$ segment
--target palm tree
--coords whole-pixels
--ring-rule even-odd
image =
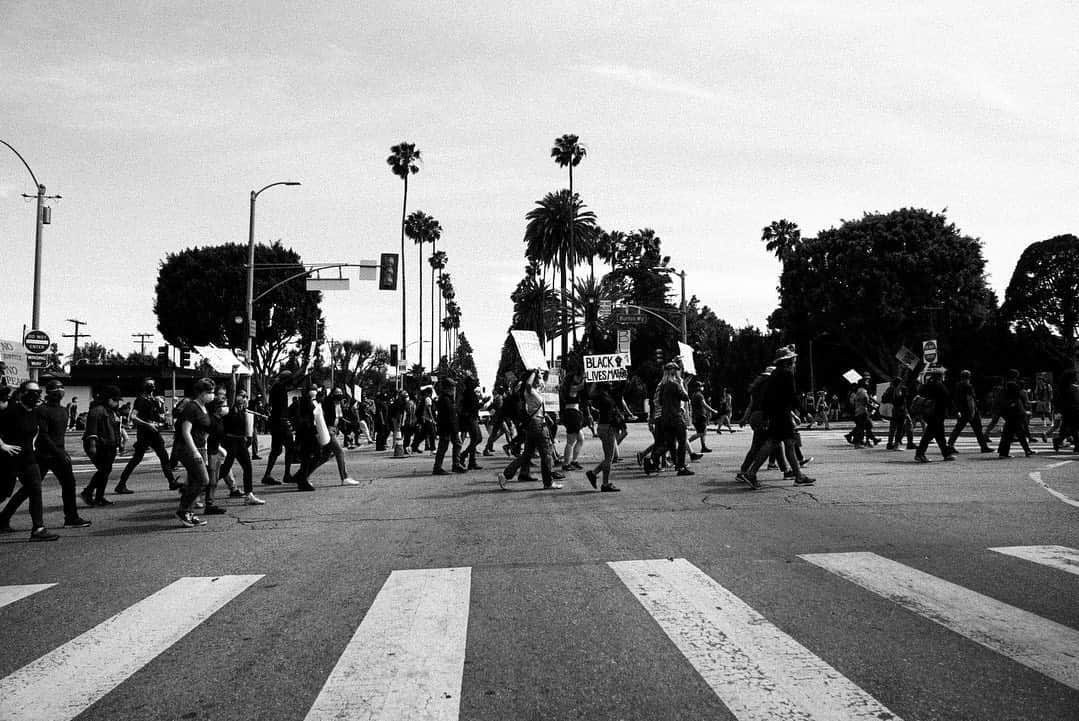
[[[436,321],[435,308],[436,301],[435,286],[435,278],[434,271],[438,270],[439,280],[442,276],[442,272],[445,268],[448,260],[447,254],[443,251],[436,251],[433,244],[432,254],[429,260],[432,270],[431,283],[431,297],[432,311],[431,334],[431,368],[435,368],[434,358],[435,346],[436,326],[440,325],[442,301],[440,296],[437,300],[437,305],[439,310]],[[441,357],[441,334],[438,334],[438,339],[439,357]],[[442,288],[440,282],[438,287]]]
[[[569,192],[573,197],[573,168],[579,164],[586,154],[586,147],[580,144],[578,136],[573,134],[565,134],[555,140],[551,152],[551,156],[560,167],[568,167],[569,179]],[[571,289],[575,284],[575,270],[576,262],[570,268],[572,282]],[[570,238],[569,244],[574,246],[573,233],[573,228],[569,227]],[[574,325],[573,333],[576,342],[576,328]]]
[[[612,317],[600,318],[600,303],[605,300],[614,302],[616,287],[607,283],[597,282],[594,277],[578,280],[575,285],[574,293],[562,298],[562,305],[569,308],[571,322],[582,329],[581,341],[586,354],[592,353],[599,338],[610,331],[613,326]],[[563,332],[567,329],[556,327],[556,332]]]
[[[594,244],[595,255],[597,255],[605,262],[609,263],[612,272],[614,271],[619,251],[625,240],[626,234],[621,231],[607,231],[597,228],[596,240]]]
[[[781,262],[785,262],[791,251],[795,249],[801,242],[801,232],[796,223],[783,219],[772,223],[762,229],[761,240],[766,243],[766,250],[774,253]]]
[[[583,255],[583,249],[594,237],[596,228],[595,215],[591,211],[585,210],[578,197],[567,190],[563,190],[548,194],[525,216],[528,221],[525,232],[526,256],[547,266],[556,264],[561,273],[561,293],[564,298],[567,292],[567,268],[576,265]],[[563,333],[561,345],[563,359],[568,353],[568,336]],[[566,309],[563,305],[561,316],[561,328],[569,328]]]
[[[419,168],[417,163],[421,162],[420,151],[411,143],[403,142],[391,147],[391,155],[386,159],[393,173],[402,179],[404,183],[404,189],[401,222],[401,249],[399,270],[402,302],[402,324],[401,353],[405,354],[406,344],[406,296],[404,250],[405,231],[404,230],[407,204],[408,180],[409,175],[419,173]]]
[[[423,321],[423,285],[422,280],[423,244],[429,242],[433,244],[440,238],[442,230],[440,223],[434,218],[418,210],[410,213],[405,222],[405,234],[419,246],[419,269],[418,273],[419,299],[418,311],[419,317],[419,348],[417,354],[418,360],[422,361]]]

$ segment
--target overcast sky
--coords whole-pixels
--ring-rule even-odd
[[[1029,243],[1079,229],[1079,42],[1079,9],[1074,2],[569,2],[59,3],[0,0],[0,138],[17,148],[56,201],[44,242],[42,325],[54,338],[73,329],[67,318],[83,319],[94,340],[124,352],[137,348],[130,334],[157,331],[152,309],[157,269],[166,253],[193,246],[247,241],[249,192],[277,180],[299,180],[301,188],[272,188],[257,200],[256,240],[280,239],[308,261],[356,262],[398,249],[402,184],[385,163],[391,145],[408,140],[423,152],[422,170],[410,180],[408,205],[438,218],[462,310],[484,384],[490,384],[512,311],[508,296],[522,275],[524,216],[544,194],[566,186],[566,172],[548,157],[555,137],[578,134],[589,153],[574,175],[575,188],[607,229],[655,228],[674,266],[687,269],[687,289],[733,325],[762,325],[775,304],[778,264],[759,241],[761,228],[779,217],[794,220],[807,236],[867,212],[913,207],[941,210],[967,234],[982,239],[992,286],[1002,296],[1017,258]],[[15,339],[31,318],[34,223],[33,182],[14,154],[0,146],[0,241],[3,251],[1,338]],[[363,337],[386,347],[400,338],[400,297],[354,279],[351,291],[324,294],[328,333],[338,339]],[[410,306],[415,303],[416,248],[407,249]]]

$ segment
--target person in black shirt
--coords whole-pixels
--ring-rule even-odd
[[[155,383],[153,379],[145,378],[143,385],[143,393],[135,399],[129,418],[136,429],[136,439],[132,456],[121,473],[119,481],[113,492],[117,494],[126,494],[133,493],[127,486],[127,482],[135,469],[142,460],[147,449],[152,449],[158,457],[163,472],[171,490],[175,490],[178,486],[170,465],[160,430],[164,425],[164,409],[154,395]]]
[[[955,455],[949,449],[945,438],[944,423],[949,403],[949,393],[942,382],[947,370],[939,366],[926,371],[926,381],[920,389],[920,393],[929,405],[923,410],[924,420],[924,427],[923,434],[915,454],[915,460],[924,463],[930,462],[925,454],[931,441],[936,441],[945,461],[955,461]]]
[[[105,498],[105,489],[117,455],[122,435],[120,418],[117,412],[122,397],[119,389],[115,386],[107,386],[101,393],[96,403],[92,405],[89,411],[83,436],[84,451],[95,466],[96,471],[80,495],[88,506],[104,506],[113,504]]]
[[[279,455],[284,452],[285,473],[283,482],[290,483],[292,459],[293,432],[287,416],[288,404],[288,391],[293,373],[287,369],[279,373],[269,393],[270,415],[269,421],[271,436],[271,447],[264,475],[261,481],[262,485],[281,485],[282,481],[273,478],[271,472]]]
[[[797,355],[791,345],[779,349],[773,362],[775,369],[765,384],[761,398],[763,416],[766,427],[766,440],[749,470],[739,478],[755,489],[760,487],[755,474],[768,458],[773,448],[780,447],[783,451],[796,485],[812,485],[816,481],[802,472],[795,445],[797,436],[793,414],[799,402],[794,373]]]
[[[592,409],[596,415],[597,425],[597,435],[601,442],[604,458],[595,468],[584,472],[591,486],[596,489],[598,477],[602,474],[602,485],[598,488],[603,492],[617,492],[621,490],[610,481],[611,468],[617,452],[617,436],[619,423],[623,420],[621,411],[622,407],[621,394],[623,384],[619,381],[612,386],[601,383],[593,384],[588,396]]]
[[[982,428],[982,424],[978,409],[976,396],[971,379],[971,373],[968,369],[960,372],[960,380],[955,389],[954,395],[955,405],[958,417],[956,423],[948,440],[949,451],[956,454],[955,444],[964,426],[969,424],[979,444],[982,453],[988,453],[992,452]]]
[[[49,532],[44,525],[44,514],[42,494],[42,479],[35,450],[37,438],[42,432],[41,419],[34,411],[41,399],[41,387],[34,381],[25,381],[20,385],[17,396],[0,413],[0,455],[4,455],[8,465],[7,472],[14,474],[21,486],[4,509],[6,522],[0,524],[0,532],[10,532],[14,530],[8,524],[11,516],[24,499],[29,499],[29,509],[32,521],[30,541],[56,541],[58,536]]]
[[[440,391],[435,409],[438,444],[434,461],[433,475],[448,475],[447,471],[442,467],[446,452],[448,447],[452,446],[452,471],[462,474],[468,470],[460,462],[461,451],[459,418],[460,410],[457,398],[457,382],[452,378],[448,376],[442,379]]]
[[[457,465],[465,466],[470,470],[483,470],[476,462],[476,450],[483,438],[480,426],[479,413],[483,403],[483,399],[478,380],[470,376],[466,380],[460,402],[460,426],[469,435],[469,444],[464,450]]]
[[[1027,457],[1036,454],[1031,449],[1027,440],[1026,423],[1031,411],[1029,397],[1026,391],[1020,387],[1018,370],[1012,369],[1007,372],[1001,405],[1004,422],[998,448],[998,454],[1000,458],[1010,458],[1010,448],[1013,440],[1018,440]]]

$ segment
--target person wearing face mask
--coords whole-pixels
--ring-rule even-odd
[[[210,430],[211,422],[205,406],[214,399],[215,383],[207,378],[203,378],[195,383],[191,400],[183,406],[183,410],[176,429],[176,439],[174,443],[174,450],[177,458],[187,472],[187,478],[182,490],[177,515],[182,527],[204,526],[207,522],[192,513],[196,502],[208,481],[207,460],[207,438]]]
[[[133,455],[124,468],[114,490],[114,494],[128,494],[133,493],[127,486],[128,479],[142,460],[147,450],[152,449],[158,457],[163,472],[171,490],[176,490],[178,486],[170,465],[160,430],[164,425],[164,409],[154,396],[155,384],[154,379],[146,378],[143,384],[143,392],[135,400],[129,416],[129,421],[136,429],[136,441],[133,448]]]
[[[243,475],[243,497],[245,505],[263,505],[265,502],[253,493],[253,483],[252,458],[249,454],[247,439],[248,414],[247,410],[248,396],[244,390],[238,390],[232,407],[224,419],[224,446],[228,455],[221,470],[221,475],[226,476],[230,472],[234,462],[239,462]]]
[[[83,436],[84,449],[97,470],[80,495],[89,506],[104,506],[113,504],[105,498],[105,489],[117,455],[121,436],[120,419],[117,410],[122,396],[120,390],[114,386],[108,386],[103,390],[97,403],[93,405],[89,411]]]
[[[9,525],[11,517],[23,500],[28,499],[32,525],[30,541],[53,541],[59,537],[49,532],[44,525],[41,473],[35,453],[36,441],[42,431],[40,417],[34,412],[41,398],[41,387],[34,381],[25,381],[20,385],[17,397],[0,412],[0,455],[5,455],[8,465],[7,472],[14,475],[21,485],[4,509],[0,524],[0,532],[10,532],[14,530]]]
[[[502,490],[506,490],[506,482],[538,451],[540,461],[542,485],[543,489],[560,489],[564,487],[553,478],[550,448],[550,443],[546,426],[546,410],[544,401],[538,390],[541,382],[539,369],[530,372],[521,386],[521,397],[519,403],[521,423],[521,435],[524,440],[523,447],[519,453],[504,470],[496,474],[496,481]]]
[[[77,509],[76,483],[73,472],[71,458],[65,447],[65,435],[67,420],[67,409],[61,405],[65,391],[62,381],[54,379],[48,381],[45,386],[46,399],[44,404],[37,406],[35,412],[39,417],[39,424],[43,431],[39,434],[36,451],[40,471],[43,479],[51,470],[60,483],[66,528],[79,528],[91,526],[90,521],[80,518]]]

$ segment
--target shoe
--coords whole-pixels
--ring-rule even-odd
[[[713,452],[712,449],[702,446],[701,451],[701,453],[709,453]]]
[[[619,492],[622,490],[615,485],[610,483],[605,483],[600,487],[601,492]]]
[[[251,458],[251,460],[260,460],[262,459],[261,456],[257,455],[253,455],[249,458]]]
[[[798,486],[807,485],[811,485],[815,484],[815,479],[804,475],[800,477],[795,479],[794,485]]]
[[[80,492],[80,496],[89,507],[93,507],[96,505],[92,494],[88,488]]]
[[[177,491],[183,486],[174,480],[168,482],[168,491]]]
[[[549,483],[544,483],[542,487],[545,490],[558,490],[564,487],[562,483],[554,482]]]
[[[102,496],[100,497],[96,497],[94,501],[94,505],[102,507],[112,505],[115,503]]]
[[[244,496],[244,505],[264,505],[265,501],[256,497],[253,493],[249,493]]]
[[[790,470],[788,470],[783,474],[783,478],[786,479],[792,479],[796,478],[796,475],[794,471]]]
[[[551,475],[552,479],[557,480],[563,480],[567,477],[562,472],[553,471]]]
[[[691,476],[695,475],[695,472],[687,468],[684,467],[677,470],[676,476]]]
[[[754,490],[759,490],[761,486],[757,478],[748,474],[745,474],[746,481],[750,487]]]
[[[644,456],[643,452],[636,452],[636,458],[638,466],[644,468]]]
[[[1002,459],[1010,459],[1014,457],[1009,454],[998,454],[998,457]]]
[[[297,482],[290,474],[286,474],[282,480],[282,484],[292,484]]]
[[[498,485],[501,490],[507,490],[506,486],[507,480],[502,472],[498,472],[496,475],[496,481]]]
[[[475,463],[472,463],[467,466],[467,470],[471,471],[474,470],[483,470],[483,467]]]
[[[205,507],[203,513],[206,515],[222,515],[226,513],[226,509],[220,506],[214,504],[210,504]]]
[[[585,471],[585,475],[593,489],[597,489],[597,477],[595,471],[589,470]]]
[[[195,515],[189,513],[188,517],[193,526],[202,526],[207,525],[207,521],[206,521]]]
[[[949,453],[943,457],[944,462],[945,461],[953,462],[956,460],[957,456],[958,455],[951,453]]]
[[[31,530],[30,541],[35,542],[56,541],[60,536],[50,533],[44,526]]]
[[[484,449],[482,453],[482,455],[486,457],[494,455],[493,454],[493,452],[489,449]]]
[[[63,525],[66,528],[83,528],[91,526],[91,522],[77,516],[73,518],[66,519]]]
[[[915,461],[921,463],[928,463],[931,461],[923,454],[915,454]]]
[[[297,482],[297,491],[304,492],[312,492],[316,490],[309,482],[305,481],[303,483]]]
[[[802,459],[799,463],[800,467],[803,467],[811,463],[814,459],[815,458],[810,456]]]
[[[342,479],[341,484],[343,485],[356,486],[360,485],[360,482],[350,477],[345,477],[347,478]]]
[[[691,451],[690,455],[690,459],[692,462],[699,461],[703,456],[702,454],[696,453],[692,453]]]
[[[439,476],[443,476],[450,475],[448,471],[440,467],[435,467],[432,472],[432,475]]]
[[[574,461],[569,464],[568,468],[575,470],[580,471],[584,470],[584,467],[576,461]]]
[[[122,484],[118,484],[114,489],[113,493],[121,495],[132,494],[135,492],[126,487],[128,486]]]
[[[261,484],[271,486],[282,485],[281,481],[280,481],[270,476],[266,476],[261,479]]]
[[[766,470],[775,470],[778,468],[778,464],[770,463],[766,466]]]
[[[742,483],[749,484],[749,480],[747,475],[744,471],[740,471],[735,476],[736,480]]]
[[[954,446],[950,445],[949,445],[947,449],[947,454],[952,455],[958,455],[958,451],[957,450]]]
[[[455,473],[468,473],[468,468],[463,465],[454,465],[451,470]]]
[[[234,488],[230,490],[229,497],[232,498],[240,498],[244,497],[244,493],[238,488]]]
[[[509,444],[505,444],[501,447],[504,453],[507,457],[512,457],[511,447]]]
[[[1025,455],[1028,457],[1035,455],[1038,452],[1031,450],[1027,451],[1025,451]]]
[[[529,476],[517,476],[517,482],[524,483],[533,483],[540,482],[539,480],[533,477]]]

